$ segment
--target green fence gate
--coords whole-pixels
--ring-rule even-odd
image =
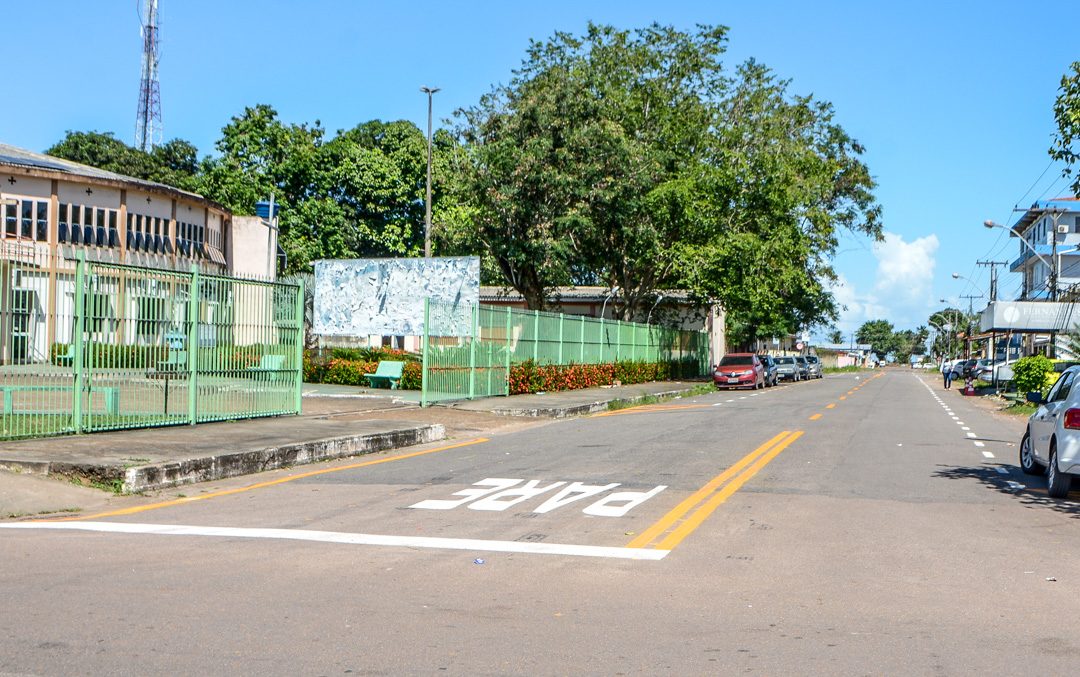
[[[708,370],[708,335],[704,332],[572,315],[467,304],[447,304],[428,299],[425,305],[424,334],[422,341],[423,361],[422,406],[442,401],[508,394],[510,367],[530,360],[549,365],[594,364],[621,361],[693,361],[700,376]]]
[[[203,422],[299,413],[302,375],[303,291],[300,286],[210,274],[153,268],[69,258],[6,243],[0,251],[0,398],[3,406],[1,439]]]

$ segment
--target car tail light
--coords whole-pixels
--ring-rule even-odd
[[[1080,408],[1071,408],[1066,411],[1063,424],[1066,429],[1080,429]]]

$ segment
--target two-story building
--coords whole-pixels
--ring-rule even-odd
[[[1012,229],[1011,237],[1020,237],[1018,257],[1010,265],[1010,272],[1022,274],[1023,280],[1019,301],[1048,300],[1054,296],[1055,276],[1056,272],[1056,288],[1059,293],[1074,286],[1080,286],[1080,200],[1074,197],[1062,197],[1034,203],[1022,216]]]
[[[259,217],[234,217],[228,209],[200,195],[166,185],[122,175],[0,143],[0,364],[44,362],[55,344],[72,342],[74,329],[70,318],[76,293],[74,268],[76,260],[170,271],[189,271],[198,266],[200,273],[273,278],[277,234]],[[129,319],[142,344],[161,340],[161,336],[145,334],[151,326],[160,335],[163,322],[151,322],[165,305],[160,284],[134,294],[125,289],[122,306],[88,303],[93,312],[116,312],[116,323]],[[86,283],[88,295],[105,294],[105,281]]]

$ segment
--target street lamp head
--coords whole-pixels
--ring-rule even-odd
[[[989,220],[985,220],[983,225],[987,228],[992,228],[996,227],[1003,228],[1005,227],[998,224],[993,221],[988,219]]]
[[[425,86],[420,88],[420,92],[427,93],[430,95],[438,92],[442,89],[438,87],[430,88]]]
[[[960,277],[960,275],[956,273],[953,273],[952,276],[955,279],[959,279]]]

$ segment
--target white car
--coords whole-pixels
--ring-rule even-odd
[[[1080,387],[1073,387],[1080,378],[1080,366],[1073,366],[1064,371],[1045,398],[1038,392],[1028,393],[1028,400],[1040,405],[1036,412],[1029,418],[1027,430],[1021,441],[1020,452],[1020,464],[1023,472],[1030,475],[1037,475],[1046,472],[1048,476],[1048,492],[1051,497],[1064,498],[1069,492],[1074,474],[1080,474]]]

